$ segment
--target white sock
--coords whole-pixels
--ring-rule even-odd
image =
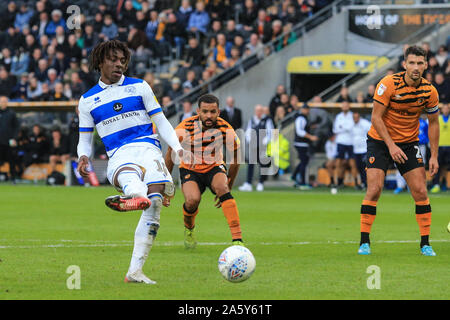
[[[158,193],[153,193],[147,196],[152,202],[151,206],[143,212],[135,232],[134,247],[129,269],[127,273],[132,273],[138,270],[142,270],[144,264],[152,247],[153,242],[158,232],[160,220],[160,213],[162,206],[162,195]]]
[[[138,172],[131,170],[124,170],[118,175],[117,180],[122,189],[123,193],[127,196],[138,197],[147,197],[147,188],[146,184],[142,181]]]

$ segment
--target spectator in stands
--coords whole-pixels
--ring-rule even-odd
[[[224,33],[226,37],[226,41],[229,43],[233,44],[234,42],[234,38],[237,36],[242,36],[241,32],[239,32],[236,28],[236,24],[234,20],[232,19],[231,19],[227,21],[225,31],[224,29]]]
[[[226,37],[223,33],[219,33],[217,36],[217,43],[213,51],[213,60],[217,65],[219,68],[223,68],[223,62],[231,57],[231,50],[232,44],[226,41]]]
[[[286,93],[282,93],[280,96],[280,102],[278,106],[282,106],[285,110],[286,115],[287,114],[293,111],[290,104],[290,98],[288,94]],[[271,111],[270,114],[272,115]]]
[[[69,67],[69,62],[68,58],[67,58],[62,46],[57,46],[56,49],[55,58],[52,63],[51,68],[55,69],[57,72],[57,76],[61,77]],[[35,59],[35,57],[32,58]],[[37,59],[37,54],[36,57]]]
[[[50,22],[48,13],[45,10],[44,12],[40,12],[39,15],[38,20],[37,20],[31,24],[32,28],[31,30],[36,37],[40,39],[44,35],[48,36],[46,32],[47,27]],[[42,1],[37,2],[42,4]]]
[[[340,103],[346,101],[350,103],[354,101],[353,100],[351,96],[349,95],[349,91],[347,87],[345,86],[343,86],[340,91],[340,94],[337,99],[336,102]]]
[[[16,79],[15,76],[9,74],[5,67],[0,67],[0,96],[5,96],[10,97],[13,91],[13,89],[16,83]]]
[[[11,51],[8,47],[4,47],[1,51],[0,66],[4,67],[8,72],[11,70],[12,58]]]
[[[309,17],[311,17],[315,8],[315,1],[313,0],[297,0],[297,3],[299,7],[300,22],[301,21]]]
[[[210,14],[210,18],[219,20],[224,21],[228,20],[230,18],[231,14],[232,7],[229,1],[217,0],[209,0],[211,1],[207,1],[206,11]]]
[[[117,38],[118,34],[118,29],[117,25],[113,22],[111,15],[106,15],[104,19],[103,25],[101,31],[99,35],[99,37],[102,41],[106,41],[111,40]]]
[[[228,60],[228,67],[231,68],[233,67],[240,61],[241,57],[239,48],[236,46],[232,46],[230,53],[230,57]]]
[[[47,74],[48,80],[45,82],[43,83],[47,83],[48,87],[50,90],[54,90],[55,84],[59,81],[56,69],[52,68],[49,68]]]
[[[186,79],[183,83],[183,86],[189,86],[192,88],[196,87],[199,84],[197,79],[196,78],[196,74],[194,70],[188,70],[186,75]]]
[[[235,105],[235,100],[232,96],[228,96],[225,101],[225,108],[223,108],[220,112],[220,117],[222,118],[230,124],[234,130],[240,129],[242,126],[242,111],[238,108]]]
[[[37,68],[34,72],[35,76],[39,82],[43,83],[44,82],[48,81],[48,72],[49,66],[48,68],[48,63],[47,59],[43,58],[42,58],[38,61],[38,65]]]
[[[244,38],[240,35],[236,35],[234,38],[233,47],[235,47],[238,49],[239,55],[240,56],[242,56],[244,54],[245,48],[245,42]]]
[[[14,182],[17,177],[14,158],[13,148],[17,146],[16,138],[19,130],[20,125],[19,121],[16,116],[15,112],[8,108],[8,97],[2,94],[0,97],[0,165],[4,162],[9,162],[9,171],[10,179]]]
[[[297,151],[298,157],[300,161],[295,169],[292,174],[292,179],[295,183],[294,187],[297,187],[301,190],[308,190],[312,187],[307,184],[306,170],[310,159],[310,143],[318,140],[318,137],[311,134],[310,127],[310,122],[308,118],[309,112],[309,106],[306,104],[304,104],[297,116],[295,120],[295,132],[294,145]]]
[[[40,95],[41,97],[42,91],[41,84],[38,80],[34,75],[30,75],[29,78],[29,82],[27,90],[27,99],[30,100],[37,100]]]
[[[445,78],[443,73],[441,72],[440,72],[435,75],[433,84],[436,89],[437,89],[439,96],[439,101],[442,103],[446,103],[450,102],[450,80]]]
[[[129,0],[125,0],[122,10],[120,12],[118,22],[119,32],[127,32],[130,25],[133,25],[136,21],[136,10],[133,6],[133,1]]]
[[[430,43],[428,42],[424,42],[422,44],[422,48],[426,51],[427,55],[426,57],[427,59],[428,62],[432,56],[433,57],[435,55],[433,51],[431,49]]]
[[[56,43],[56,45],[63,46],[67,56],[66,43],[66,36],[65,29],[61,26],[57,26],[55,32],[55,34],[52,40],[53,43]]]
[[[24,38],[23,34],[17,31],[14,27],[10,26],[7,30],[6,34],[2,34],[2,40],[3,46],[9,47],[8,48],[12,51],[10,52],[14,52],[16,48],[23,47],[24,45]]]
[[[195,115],[195,113],[193,109],[191,101],[190,101],[186,99],[182,103],[182,109],[183,113],[179,115],[179,122],[180,122],[186,119]]]
[[[445,45],[441,45],[438,50],[435,56],[437,62],[441,71],[445,71],[445,68],[449,60],[449,56],[447,47]]]
[[[241,23],[242,27],[245,32],[250,33],[253,31],[253,24],[256,19],[257,19],[258,15],[258,8],[254,1],[255,0],[245,0],[243,11],[239,14],[239,22]]]
[[[16,14],[14,22],[14,27],[20,31],[22,31],[24,27],[29,25],[30,23],[30,19],[31,19],[33,15],[33,11],[29,9],[28,5],[26,3],[22,3],[20,6],[20,11]]]
[[[253,32],[257,34],[259,38],[262,43],[266,43],[270,40],[271,30],[271,24],[266,12],[263,8],[258,11],[258,16],[257,20],[253,23]]]
[[[20,75],[20,78],[18,82],[13,89],[12,96],[15,100],[20,100],[22,101],[27,100],[28,77],[28,74],[29,73],[25,72]]]
[[[184,68],[193,68],[196,72],[198,75],[201,71],[204,60],[204,57],[202,49],[199,45],[198,39],[194,37],[193,37],[188,40],[188,45],[185,63],[183,65]]]
[[[355,161],[355,171],[352,173],[355,178],[355,185],[359,190],[365,189],[367,185],[366,172],[365,173],[366,163],[367,144],[366,142],[367,138],[367,134],[371,126],[371,122],[361,117],[358,112],[354,112],[353,117],[354,125],[352,130],[353,142],[353,153]],[[360,183],[358,183],[356,177],[359,172],[360,179]]]
[[[374,84],[370,84],[367,89],[367,94],[366,94],[364,102],[367,103],[372,103],[375,91],[376,88]]]
[[[280,20],[274,20],[272,23],[269,37],[265,42],[273,41],[282,35],[283,31],[282,26],[282,21]]]
[[[244,56],[246,57],[255,53],[258,52],[262,54],[262,51],[263,45],[258,37],[259,36],[255,33],[253,33],[250,35],[250,39],[249,41],[246,45],[245,47],[245,51]]]
[[[52,129],[51,133],[51,137],[49,147],[49,154],[50,172],[52,173],[56,171],[56,167],[59,162],[63,164],[70,159],[69,142],[67,136],[62,134],[61,129],[56,127]]]
[[[192,7],[190,3],[190,0],[181,0],[181,4],[176,13],[177,17],[177,19],[182,26],[184,30],[187,30],[187,28],[190,16],[193,11]]]
[[[286,92],[285,86],[280,84],[280,85],[277,86],[275,95],[271,98],[269,105],[269,106],[271,117],[274,117],[276,108],[281,104],[281,95]]]
[[[297,36],[295,32],[293,31],[292,30],[292,25],[291,23],[287,23],[287,24],[283,26],[283,31],[281,32],[285,35],[275,44],[275,51],[279,51],[297,40]]]
[[[30,59],[28,52],[24,51],[24,48],[20,47],[16,52],[12,59],[10,74],[15,76],[17,77],[28,70],[29,63]]]
[[[151,10],[149,16],[150,18],[148,22],[145,30],[147,37],[147,39],[151,42],[149,43],[155,44],[156,42],[156,34],[158,27],[159,22],[158,17],[158,12],[154,10]]]
[[[29,143],[26,148],[26,155],[24,161],[25,166],[27,167],[34,163],[42,163],[47,161],[46,156],[48,153],[49,148],[48,139],[44,133],[40,125],[36,124],[32,127],[32,131],[29,137]]]
[[[355,163],[353,153],[353,141],[352,132],[354,125],[353,114],[350,110],[350,105],[349,101],[345,100],[341,104],[341,112],[336,116],[333,127],[333,133],[336,134],[337,152],[337,161],[336,166],[337,164],[338,187],[343,186],[344,180],[345,170],[347,162],[348,162],[352,172],[355,172]]]
[[[99,41],[99,39],[98,35],[94,30],[94,28],[92,24],[86,24],[84,28],[83,41],[84,41],[83,56],[87,57],[90,53],[94,47]]]
[[[9,1],[7,7],[5,11],[1,11],[0,16],[0,31],[4,31],[8,29],[10,27],[14,25],[15,18],[17,13],[17,6],[15,2],[13,1]]]
[[[69,63],[69,67],[65,72],[63,76],[63,79],[64,83],[69,83],[71,78],[71,74],[74,72],[79,72],[80,70],[79,66],[78,61],[74,56],[73,58],[71,58]]]
[[[85,85],[81,79],[78,72],[73,72],[71,75],[70,87],[71,97],[69,97],[73,100],[79,100],[82,94],[84,94],[87,90],[86,86]]]
[[[64,93],[64,86],[62,82],[57,82],[55,85],[54,89],[55,90],[51,91],[51,96],[50,100],[53,101],[68,101],[69,99]]]
[[[210,22],[210,18],[209,14],[205,10],[205,5],[203,1],[197,1],[195,5],[196,9],[194,12],[192,12],[189,18],[187,29],[188,32],[195,36],[199,39],[204,37],[206,35],[208,26]]]
[[[183,28],[180,22],[177,21],[177,16],[173,13],[169,13],[167,23],[164,32],[164,40],[168,42],[171,46],[176,48],[177,52],[176,58],[179,59],[182,57],[187,36],[186,32]]]
[[[248,146],[247,150],[249,151],[248,158],[248,167],[246,183],[239,187],[239,191],[253,191],[252,183],[255,165],[259,163],[260,170],[259,177],[259,181],[256,188],[257,191],[264,191],[264,183],[267,179],[267,175],[263,173],[270,165],[269,161],[266,157],[267,144],[271,141],[272,131],[274,128],[273,122],[270,116],[266,115],[264,106],[256,104],[253,117],[248,122],[245,134],[245,140]]]
[[[47,82],[43,82],[41,86],[41,94],[33,99],[36,101],[51,101],[52,99],[51,91]]]
[[[62,14],[61,10],[57,9],[56,9],[51,12],[51,20],[47,25],[45,29],[45,34],[46,34],[51,38],[53,38],[56,34],[56,30],[58,26],[60,26],[65,29],[66,28],[66,24],[62,16]]]
[[[365,103],[365,99],[364,92],[362,91],[358,91],[356,95],[355,102],[357,103],[361,103],[359,104]]]
[[[81,80],[87,89],[88,89],[94,86],[97,82],[95,73],[90,71],[89,68],[88,60],[86,59],[81,59],[80,69],[78,73]]]
[[[290,113],[294,111],[299,110],[301,106],[299,105],[300,103],[297,95],[293,94],[291,94],[289,98],[289,106],[286,111],[288,111],[288,113]]]
[[[79,61],[81,60],[82,56],[82,51],[80,47],[78,46],[76,37],[74,34],[70,34],[69,36],[68,34],[67,40],[64,45],[66,53],[66,55],[69,59],[74,58],[75,58]]]
[[[24,51],[29,54],[29,53],[33,52],[34,49],[40,47],[40,44],[37,43],[35,38],[32,34],[28,34],[25,38],[25,45],[23,48]],[[46,50],[46,46],[45,48],[42,47],[43,50]],[[44,42],[45,44],[45,39]]]
[[[173,78],[171,81],[171,87],[168,92],[167,94],[170,98],[171,100],[175,100],[175,99],[183,94],[183,90],[181,84],[181,80],[178,78]]]
[[[278,106],[275,111],[274,120],[274,124],[277,128],[281,126],[281,123],[283,119],[284,119],[286,115],[286,111],[284,107],[280,106]]]

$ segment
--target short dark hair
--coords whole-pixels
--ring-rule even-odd
[[[404,55],[404,59],[407,60],[407,57],[412,54],[413,55],[420,56],[424,56],[422,57],[426,58],[427,54],[425,50],[421,47],[414,45],[415,46],[411,46],[406,49]]]
[[[198,101],[198,107],[200,108],[202,102],[207,103],[216,103],[218,108],[219,106],[219,99],[215,96],[211,94],[205,94],[201,96]]]
[[[108,40],[110,41],[103,42],[97,45],[92,51],[89,58],[89,66],[90,70],[94,70],[100,72],[100,64],[102,64],[107,56],[109,55],[111,51],[119,50],[123,52],[126,60],[125,66],[127,67],[130,60],[131,55],[130,51],[125,43],[118,40]]]

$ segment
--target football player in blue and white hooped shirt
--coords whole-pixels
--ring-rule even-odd
[[[160,221],[160,213],[164,197],[171,197],[174,193],[172,178],[165,166],[161,151],[161,146],[155,128],[173,150],[180,156],[186,157],[173,128],[166,118],[150,86],[143,80],[124,76],[130,59],[130,52],[123,42],[112,40],[97,45],[91,53],[91,69],[101,72],[98,84],[89,90],[80,98],[78,107],[80,134],[78,149],[79,164],[77,169],[84,178],[88,176],[88,160],[91,155],[91,146],[94,128],[96,129],[104,145],[109,158],[107,172],[107,177],[111,184],[124,193],[124,196],[114,196],[107,198],[105,202],[108,207],[118,211],[143,210],[142,214],[135,233],[134,248],[129,269],[125,278],[125,282],[141,282],[149,284],[155,283],[143,274],[142,269],[158,230]]]

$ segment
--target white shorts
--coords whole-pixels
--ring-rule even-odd
[[[115,173],[122,167],[126,167],[128,165],[136,165],[141,168],[144,174],[142,178],[143,182],[148,185],[153,184],[159,184],[172,183],[172,178],[165,165],[161,150],[153,144],[147,143],[139,143],[133,144],[133,143],[121,147],[117,150],[112,158],[108,162],[107,173],[107,177],[110,183],[114,186]]]

